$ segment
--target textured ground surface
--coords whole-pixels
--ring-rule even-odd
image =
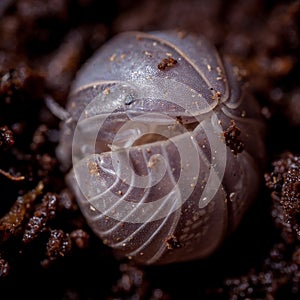
[[[49,1],[29,0],[1,0],[0,5],[0,299],[64,299],[68,300],[123,299],[299,299],[300,293],[300,91],[299,83],[300,1],[272,1],[270,5],[258,0],[232,1],[160,0],[114,0],[105,7],[95,0],[53,0]],[[49,95],[64,107],[72,79],[81,65],[95,50],[116,33],[126,30],[149,30],[178,28],[206,35],[223,53],[230,55],[234,62],[247,71],[250,89],[260,102],[269,123],[267,139],[268,160],[262,192],[238,229],[217,253],[205,261],[160,267],[137,267],[125,261],[117,261],[109,250],[90,232],[71,194],[67,189],[55,155],[58,133],[58,120],[46,107],[45,100]]]

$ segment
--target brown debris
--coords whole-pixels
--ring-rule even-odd
[[[177,64],[177,60],[176,60],[171,57],[167,57],[169,58],[164,58],[158,65],[158,69],[162,71],[167,70],[165,69],[173,67]]]
[[[42,145],[45,144],[47,136],[47,131],[48,133],[49,129],[45,124],[43,124],[38,127],[33,136],[31,145],[30,146],[33,151],[35,151],[39,150]]]
[[[90,238],[89,234],[85,231],[81,229],[77,229],[77,230],[72,231],[70,235],[71,240],[74,242],[77,247],[83,249],[88,247],[89,243],[89,238]]]
[[[213,292],[208,290],[208,294],[215,295],[219,293],[223,295],[227,295],[229,299],[291,299],[300,292],[300,280],[299,276],[300,264],[300,257],[299,232],[300,224],[299,211],[300,197],[299,193],[300,171],[300,157],[287,152],[272,163],[272,171],[265,174],[266,186],[271,190],[272,204],[272,209],[271,214],[273,218],[273,222],[280,232],[282,240],[274,244],[264,260],[260,269],[252,269],[249,273],[240,277],[226,278],[222,288]]]
[[[28,209],[30,209],[32,204],[36,199],[42,192],[44,186],[42,182],[40,182],[35,189],[22,196],[18,197],[18,198],[8,213],[3,216],[0,220],[0,233],[1,241],[3,242],[12,236],[15,235],[20,228],[28,212]]]
[[[273,213],[276,226],[281,230],[281,234],[287,243],[294,243],[296,239],[300,240],[300,163],[300,157],[296,156],[289,152],[282,154],[281,158],[273,162],[273,171],[265,174],[266,186],[272,191],[273,209]]]
[[[13,133],[7,126],[4,126],[0,127],[0,149],[6,150],[7,149],[13,145],[15,141],[14,140]]]
[[[165,241],[166,248],[169,250],[175,250],[183,247],[182,246],[182,245],[178,239],[173,235],[172,235],[168,237]]]
[[[213,100],[217,100],[219,103],[221,99],[221,93],[219,91],[215,91],[211,98]],[[214,90],[212,87],[211,90]]]
[[[6,177],[11,180],[16,181],[21,181],[25,179],[25,177],[23,176],[19,176],[13,175],[1,169],[0,170],[0,174],[4,175]]]
[[[129,299],[141,299],[164,300],[171,300],[170,296],[162,290],[152,286],[143,269],[139,267],[129,263],[123,263],[119,265],[121,274],[116,284],[112,286],[112,290],[111,294],[107,298],[107,300],[120,299],[124,298]]]
[[[231,125],[223,132],[224,136],[226,145],[230,148],[231,152],[235,155],[242,152],[244,148],[244,144],[240,139],[239,141],[239,137],[241,133],[240,129],[237,127],[234,121],[235,120],[231,120]]]
[[[0,99],[4,99],[6,102],[10,102],[12,96],[15,97],[15,93],[18,94],[22,91],[26,93],[32,94],[36,97],[41,95],[41,90],[43,79],[42,75],[36,72],[31,69],[26,65],[22,63],[18,65],[11,69],[10,69],[3,73],[2,74],[3,70],[0,69]]]
[[[56,260],[56,259],[64,256],[70,252],[72,243],[69,234],[65,233],[63,230],[59,230],[55,229],[56,230],[51,230],[49,239],[47,243],[47,247],[46,254],[49,260],[52,261]]]
[[[29,220],[26,226],[26,228],[23,237],[23,242],[25,243],[29,243],[45,230],[46,230],[46,225],[49,221],[55,217],[57,206],[58,197],[54,194],[48,192],[43,198],[41,203],[37,206],[35,211],[33,215]]]
[[[282,188],[282,192],[281,203],[285,212],[285,217],[287,222],[296,223],[299,221],[300,213],[300,157],[295,157],[295,165],[292,165],[289,169],[284,175],[284,182]]]
[[[9,266],[8,262],[3,259],[0,258],[0,278],[3,278],[9,274]]]

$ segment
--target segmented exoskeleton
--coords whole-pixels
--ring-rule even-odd
[[[245,91],[238,69],[232,66],[227,59],[222,58],[216,50],[204,37],[172,31],[159,31],[151,33],[125,32],[114,37],[98,50],[79,72],[71,90],[67,108],[70,118],[63,123],[57,155],[66,169],[71,167],[67,180],[76,197],[83,214],[95,233],[120,256],[126,256],[144,264],[175,262],[203,258],[212,253],[222,242],[227,234],[236,228],[247,209],[256,197],[260,187],[262,167],[265,159],[264,138],[264,124],[257,101]]]

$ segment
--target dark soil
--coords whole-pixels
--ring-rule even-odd
[[[269,299],[299,299],[300,295],[300,69],[299,63],[300,43],[300,1],[219,0],[120,0],[108,1],[86,0],[0,0],[0,299],[63,299],[67,300],[122,299]],[[89,229],[64,181],[64,175],[54,152],[58,142],[59,120],[47,107],[47,99],[51,98],[64,108],[71,83],[78,69],[95,50],[117,33],[126,30],[154,30],[175,28],[206,35],[222,53],[231,57],[232,61],[245,71],[251,91],[263,107],[262,112],[268,120],[267,146],[268,160],[265,172],[265,182],[259,197],[239,227],[218,251],[206,260],[163,266],[138,267],[130,262],[117,260],[112,253]]]

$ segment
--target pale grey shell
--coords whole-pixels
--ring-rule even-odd
[[[216,50],[205,38],[189,34],[185,35],[174,31],[162,31],[153,33],[125,32],[116,36],[99,49],[80,71],[72,87],[67,108],[71,117],[63,124],[57,154],[65,168],[72,167],[66,179],[74,193],[84,216],[96,234],[120,256],[126,256],[144,264],[159,264],[203,258],[212,253],[222,242],[227,234],[236,228],[245,212],[257,195],[261,180],[261,168],[265,161],[264,132],[265,126],[260,115],[260,109],[255,100],[244,91],[237,68],[232,67],[228,61],[220,57]],[[234,154],[225,144],[223,132],[230,126],[233,120],[241,132],[240,139],[244,145],[242,153]],[[171,58],[178,62],[161,69],[157,66],[162,60]]]

